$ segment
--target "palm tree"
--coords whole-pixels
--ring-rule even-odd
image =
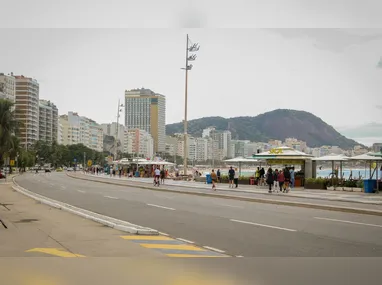
[[[11,152],[15,152],[19,151],[14,148],[18,147],[17,140],[14,136],[14,134],[17,130],[18,124],[15,118],[13,107],[13,103],[9,101],[4,99],[0,99],[0,161],[11,154]]]

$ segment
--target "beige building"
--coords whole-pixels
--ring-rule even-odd
[[[143,130],[137,129],[130,129],[126,131],[125,130],[124,152],[131,154],[134,154],[134,156],[142,156],[152,159],[154,155],[154,141],[151,135],[147,132]]]
[[[39,103],[39,140],[52,144],[53,141],[57,141],[58,133],[58,110],[56,106],[52,102],[45,100],[40,100]]]
[[[15,103],[16,87],[16,80],[13,74],[9,75],[5,75],[4,73],[0,73],[0,99],[6,99],[14,103]]]
[[[19,131],[19,135],[20,143],[23,147],[27,148],[33,145],[39,138],[39,84],[35,79],[26,77],[22,76],[15,76],[16,82],[15,110],[15,115],[16,119],[20,124]]]
[[[166,100],[164,95],[158,94],[148,89],[140,88],[142,89],[134,89],[129,91],[125,91],[125,126],[129,129],[137,129],[144,130],[149,133],[150,133],[154,140],[154,152],[164,152],[166,143],[165,140],[165,126],[166,104]]]
[[[68,115],[64,115],[60,116],[60,123],[62,126],[62,143],[65,145],[82,144],[91,149],[101,152],[103,151],[103,131],[102,127],[93,120],[86,117],[80,116],[74,112],[68,112]]]

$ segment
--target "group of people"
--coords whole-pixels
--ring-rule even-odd
[[[229,188],[238,188],[239,173],[237,168],[233,169],[233,167],[231,166],[228,172],[228,176]],[[212,185],[212,189],[216,191],[216,184],[217,182],[221,182],[221,173],[219,168],[215,174],[215,169],[212,169],[211,174]]]
[[[272,168],[269,168],[266,174],[266,182],[269,188],[269,193],[272,193],[272,190],[278,193],[279,191],[282,192],[287,193],[291,190],[290,189],[294,187],[295,179],[294,167],[288,168],[286,166],[286,168],[278,170],[279,169],[272,170]]]

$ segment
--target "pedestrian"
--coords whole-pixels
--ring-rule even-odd
[[[264,168],[261,168],[260,171],[260,184],[262,187],[265,183],[264,182],[265,175],[265,172]]]
[[[290,182],[291,188],[294,188],[295,184],[295,175],[294,168],[293,166],[290,170]]]
[[[220,169],[218,169],[216,174],[217,174],[218,183],[219,182],[221,182],[221,174]]]
[[[239,169],[235,168],[235,172],[234,177],[235,188],[238,188],[238,183],[239,175],[238,170]]]
[[[284,174],[282,169],[281,169],[278,175],[278,182],[280,191],[281,193],[285,180]]]
[[[288,168],[286,167],[284,170],[284,174],[285,180],[283,190],[284,188],[283,192],[286,193],[284,192],[288,193],[289,192],[290,182],[290,172]]]
[[[256,182],[256,186],[257,184],[259,187],[260,181],[260,169],[258,166],[257,169],[255,173]]]
[[[216,184],[218,177],[217,179],[217,175],[214,170],[213,168],[211,173],[212,187],[212,188],[215,192],[216,190]]]
[[[161,183],[164,184],[165,176],[165,172],[164,168],[163,168],[160,173]]]
[[[159,182],[160,176],[160,171],[159,167],[157,167],[154,172],[154,186],[158,186],[159,188],[160,180]]]
[[[268,184],[269,190],[269,191],[267,192],[272,193],[272,186],[274,181],[272,169],[270,167],[267,172],[266,179],[266,183]]]
[[[279,191],[279,183],[278,176],[279,174],[278,169],[276,169],[273,175],[274,179],[274,191],[278,193]]]
[[[233,184],[235,173],[235,172],[232,166],[231,166],[228,172],[229,180],[229,188],[233,188]]]

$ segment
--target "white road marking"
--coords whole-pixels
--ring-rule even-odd
[[[169,236],[169,234],[161,232],[158,232],[160,235]]]
[[[85,193],[85,191],[81,190],[76,190],[81,193]]]
[[[343,220],[333,219],[328,218],[314,217],[315,219],[324,220],[332,221],[337,222],[347,223],[361,225],[376,227],[378,227],[382,228],[382,225],[371,224],[365,223],[355,222]]]
[[[187,243],[193,244],[195,242],[193,242],[186,239],[178,238],[176,239]]]
[[[239,255],[235,257],[241,258],[244,256],[241,255]]]
[[[225,204],[215,203],[218,205],[227,207],[238,208],[242,208],[244,207],[238,206]]]
[[[226,251],[220,250],[212,247],[206,246],[202,246],[206,249],[207,249],[221,253],[224,253]]]
[[[119,198],[111,196],[103,196],[106,198],[115,199],[119,199]]]
[[[297,230],[285,228],[269,225],[262,224],[249,222],[248,221],[244,221],[231,219],[231,221],[240,223],[253,225],[257,226],[270,228],[282,230],[287,231],[294,232],[298,231]]]
[[[171,208],[158,205],[152,204],[148,204],[146,205],[151,206],[165,209],[170,210],[176,210],[173,208]]]

